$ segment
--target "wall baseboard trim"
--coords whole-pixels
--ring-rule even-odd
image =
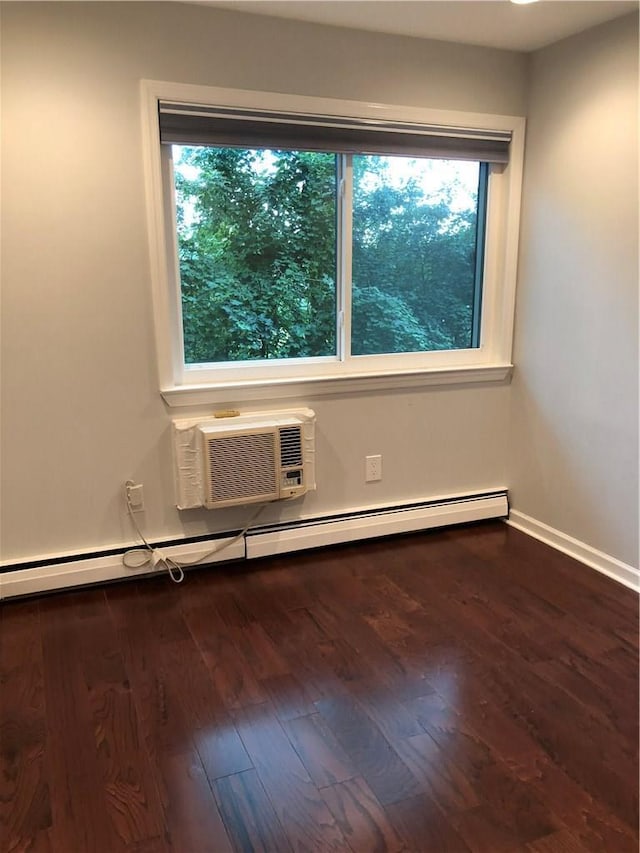
[[[640,571],[632,566],[627,564],[529,516],[519,511],[511,509],[507,523],[516,529],[541,541],[559,551],[575,559],[635,591],[640,593]]]
[[[387,536],[476,521],[506,517],[508,513],[507,493],[500,493],[397,508],[390,508],[339,517],[323,522],[310,522],[263,531],[250,531],[246,538],[246,550],[248,559]]]
[[[328,517],[309,518],[254,528],[238,541],[231,535],[221,539],[218,535],[200,541],[181,544],[176,542],[161,547],[163,554],[177,560],[191,561],[210,552],[212,548],[220,548],[220,552],[202,560],[202,567],[214,562],[260,557],[377,537],[421,531],[431,528],[506,517],[509,511],[506,490],[491,492],[428,500],[408,505],[363,508]],[[138,570],[126,568],[121,561],[125,548],[110,553],[78,555],[71,559],[51,555],[49,562],[40,562],[37,566],[7,567],[0,575],[0,599],[22,596],[152,574],[147,566]],[[225,542],[232,543],[222,551]]]
[[[48,564],[0,573],[0,600],[75,587],[159,574],[146,566],[140,569],[127,568],[122,560],[126,548],[118,552],[84,559],[75,558],[67,561],[54,559]],[[204,556],[214,548],[220,548],[221,553],[210,555],[202,565],[218,562],[245,558],[245,546],[243,540],[233,541],[234,536],[161,547],[163,554],[176,560],[192,561]]]

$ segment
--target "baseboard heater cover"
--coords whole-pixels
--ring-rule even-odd
[[[246,537],[246,555],[249,559],[355,541],[423,530],[444,526],[508,516],[508,504],[506,491],[486,495],[417,504],[402,508],[386,509],[323,520],[319,522],[307,521],[263,531],[259,529],[249,532]]]
[[[148,567],[137,570],[128,568],[123,565],[122,558],[125,548],[103,556],[97,555],[83,559],[76,557],[67,561],[53,560],[49,563],[32,568],[23,568],[0,574],[0,600],[20,596],[30,595],[68,588],[146,576],[158,573],[150,572]],[[193,560],[211,551],[212,546],[225,544],[225,538],[212,538],[197,543],[175,544],[168,546],[162,546],[162,551],[168,556],[178,560]],[[244,542],[240,540],[232,543],[217,555],[210,558],[207,563],[245,558]]]
[[[253,530],[211,559],[207,563],[256,558],[331,545],[418,531],[444,526],[507,517],[509,510],[506,490],[486,493],[341,514],[334,516],[268,525]],[[83,555],[79,554],[71,558],[52,557],[49,562],[40,559],[37,566],[11,569],[6,566],[0,576],[0,600],[15,597],[142,576],[150,573],[148,569],[137,571],[125,568],[122,563],[123,548],[101,554]],[[177,559],[191,560],[211,549],[212,542],[223,543],[226,535],[217,535],[196,542],[163,544],[162,549],[167,555]]]

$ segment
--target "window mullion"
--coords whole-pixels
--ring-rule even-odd
[[[338,357],[343,363],[351,358],[351,287],[352,265],[352,193],[353,189],[352,170],[352,155],[338,155],[338,237],[337,241],[338,261],[337,292],[338,314]]]

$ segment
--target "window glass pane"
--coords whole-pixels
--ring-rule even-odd
[[[186,364],[327,356],[336,354],[336,157],[325,153],[182,146],[173,146],[185,360]]]
[[[484,222],[478,227],[479,190],[481,178],[486,182],[486,170],[477,162],[356,155],[353,162],[352,354],[357,355],[470,348],[477,345],[479,300]],[[481,258],[476,275],[476,243]]]

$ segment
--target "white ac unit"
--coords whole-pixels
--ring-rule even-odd
[[[177,503],[179,509],[202,507],[214,508],[299,497],[315,487],[315,413],[308,409],[287,412],[257,413],[227,418],[187,419],[175,420],[173,424]]]

